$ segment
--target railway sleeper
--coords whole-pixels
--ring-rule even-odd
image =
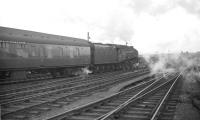
[[[95,118],[101,115],[100,113],[90,112],[85,112],[81,113],[81,115],[86,116],[93,116],[91,117]]]
[[[37,115],[41,114],[41,112],[36,110],[31,110],[27,112],[30,114]]]
[[[54,103],[64,105],[69,105],[70,103],[71,102],[61,101],[57,101]]]
[[[136,114],[123,114],[123,115],[119,117],[121,118],[117,120],[147,120],[148,116]],[[117,117],[117,116],[116,115],[116,117]]]
[[[21,119],[19,120],[24,119],[22,120],[28,119],[27,116],[23,115],[15,115],[11,118],[15,118],[15,120]]]
[[[173,116],[162,116],[163,117],[158,119],[160,120],[173,120]]]
[[[148,115],[152,112],[150,111],[128,111],[125,113],[130,114],[138,114],[141,115],[139,114],[144,115]]]
[[[82,115],[83,116],[73,116],[69,118],[66,119],[68,120],[93,120],[95,119],[90,116],[86,116]]]
[[[60,108],[64,105],[61,104],[55,103],[50,103],[49,106],[56,107],[56,108]]]
[[[49,107],[38,107],[37,110],[40,111],[50,111],[52,109]]]
[[[157,105],[153,104],[155,105],[149,104],[138,104],[133,107],[142,108],[153,108]]]

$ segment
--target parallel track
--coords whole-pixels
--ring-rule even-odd
[[[164,101],[170,105],[174,110],[175,106],[174,101],[178,99],[176,95],[176,97],[172,95],[171,97],[171,98],[173,102],[171,103],[167,100],[169,100],[168,97],[174,92],[172,91],[176,89],[177,82],[180,76],[180,73],[175,79],[168,81],[161,85],[142,95],[136,98],[132,98],[128,101],[119,107],[112,111],[106,115],[98,119],[99,120],[141,120],[154,120],[161,119],[158,117],[164,117],[160,115],[166,115],[164,112],[162,114],[161,109],[164,105]],[[167,115],[171,115],[172,114],[167,114]],[[174,97],[176,98],[172,98],[172,97]]]
[[[36,115],[40,114],[46,111],[48,111],[55,108],[59,108],[72,102],[76,100],[81,98],[89,95],[98,91],[107,89],[111,86],[120,82],[123,82],[128,80],[134,77],[139,76],[137,75],[132,73],[132,74],[119,75],[118,77],[112,77],[108,79],[100,81],[101,82],[93,82],[92,84],[88,84],[84,86],[82,85],[81,84],[78,88],[80,89],[75,88],[71,88],[69,92],[69,90],[65,92],[62,93],[62,90],[60,93],[60,91],[55,94],[53,94],[53,96],[48,95],[41,97],[28,99],[28,103],[27,101],[18,101],[13,104],[6,104],[5,107],[8,111],[3,113],[2,118],[5,119],[27,119],[27,116]],[[19,106],[17,107],[20,109],[13,109],[14,106]],[[139,73],[139,75],[147,73],[145,72],[143,73]],[[21,107],[18,107],[20,106],[21,104]],[[10,106],[10,110],[9,108]]]
[[[16,89],[9,90],[9,87],[7,91],[0,92],[0,104],[5,104],[14,101],[22,99],[34,97],[37,95],[42,95],[54,93],[54,92],[63,90],[67,88],[70,89],[77,86],[83,84],[81,85],[93,83],[95,81],[100,81],[103,79],[107,79],[111,78],[110,76],[114,77],[115,76],[120,73],[115,73],[111,74],[105,74],[103,77],[102,75],[96,76],[91,76],[85,79],[79,78],[78,80],[78,78],[66,80],[64,79],[57,81],[59,80],[48,82],[45,84],[33,85],[20,88]]]
[[[167,79],[163,78],[162,79],[151,81],[141,84],[136,87],[130,88],[129,89],[118,93],[110,96],[108,98],[102,99],[98,101],[91,103],[87,104],[87,105],[76,108],[75,109],[62,114],[54,117],[49,120],[92,120],[99,119],[103,117],[111,111],[116,109],[116,108],[120,107],[125,103],[131,99],[136,98],[136,97],[146,93],[148,91],[149,91],[155,87],[156,87],[163,83],[164,82],[168,81]],[[174,79],[174,75],[170,75],[169,78],[170,79]]]
[[[30,84],[35,83],[33,84],[41,83],[42,80],[44,82],[55,81],[55,79],[60,79],[64,78],[65,80],[65,77],[63,76],[58,76],[55,78],[54,78],[50,75],[46,74],[42,74],[40,75],[32,75],[27,78],[28,79],[19,80],[3,79],[0,78],[0,84],[1,86],[4,85],[6,86],[7,85],[11,86],[17,84],[26,84],[26,85],[30,83]],[[102,74],[108,74],[112,73],[111,74],[115,72],[124,72],[122,71],[115,71],[113,72],[109,72],[94,74],[91,75],[94,76],[99,76],[100,74],[104,75]],[[71,78],[73,79],[77,76],[72,76],[74,77],[70,77],[67,79],[71,79]]]
[[[180,82],[175,86],[177,88],[172,88],[171,92],[170,90],[169,92],[161,102],[159,106],[153,116],[151,120],[173,120],[175,114],[176,108],[176,107],[180,101],[179,95],[180,95],[182,85],[182,81],[178,81]]]
[[[76,76],[78,77],[63,78],[49,79],[34,80],[36,81],[30,81],[26,83],[18,83],[6,85],[0,85],[1,87],[0,95],[1,95],[17,92],[24,91],[32,89],[40,88],[50,85],[62,84],[66,82],[70,82],[69,83],[74,81],[78,81],[84,78],[80,76]],[[100,74],[90,75],[86,77],[88,79],[95,78],[99,77],[100,78],[104,76],[107,77],[105,76],[110,76],[120,74],[124,72],[122,71],[115,71],[117,72],[102,73]]]

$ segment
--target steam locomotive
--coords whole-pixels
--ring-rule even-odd
[[[53,76],[63,75],[65,76],[72,75],[76,72],[85,67],[86,67],[95,73],[96,72],[116,70],[124,70],[133,69],[137,66],[138,60],[138,51],[131,46],[120,45],[110,44],[92,43],[87,40],[69,37],[48,34],[30,31],[10,28],[4,27],[0,27],[0,78],[25,79],[27,78],[27,74],[42,73],[46,74],[50,74]]]

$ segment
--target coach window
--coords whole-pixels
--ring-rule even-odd
[[[25,48],[25,44],[23,42],[22,47],[23,48]]]
[[[45,50],[41,45],[39,48],[39,56],[41,57],[45,57]]]
[[[9,43],[8,42],[4,42],[4,48],[8,48],[9,47]]]
[[[80,55],[80,48],[77,48],[77,51],[79,57]]]
[[[19,47],[24,48],[24,45],[22,44],[19,45],[21,46]]]
[[[16,44],[16,48],[19,49],[21,48],[21,44],[17,43]]]
[[[78,57],[79,55],[79,49],[76,47],[74,47],[74,51],[73,52],[75,57]]]
[[[23,48],[27,48],[27,44],[22,45],[25,47]]]
[[[31,56],[34,57],[36,56],[36,47],[32,45],[31,48]]]
[[[8,43],[7,43],[3,41],[1,43],[1,48],[7,48],[8,47]]]
[[[64,56],[63,55],[63,49],[64,48],[60,47],[59,48],[60,57]]]
[[[4,44],[2,40],[0,43],[0,47],[3,48],[3,44]]]

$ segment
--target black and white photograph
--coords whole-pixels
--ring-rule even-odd
[[[0,116],[0,120],[200,120],[200,0],[0,0]]]

